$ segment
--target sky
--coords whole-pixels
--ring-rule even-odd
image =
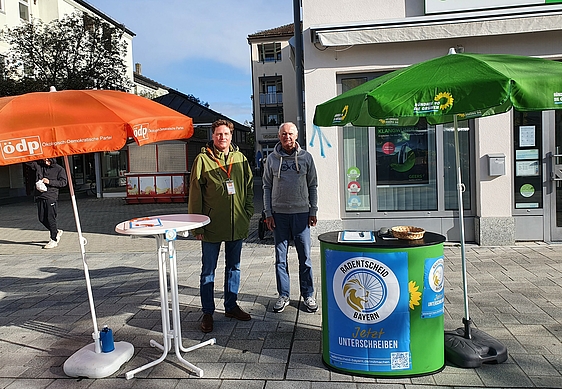
[[[293,23],[293,0],[86,0],[86,1],[136,34],[133,40],[133,63],[141,63],[142,75],[175,90],[192,95],[209,104],[210,108],[240,123],[252,121],[252,107],[251,100],[252,90],[250,48],[246,37],[257,32]]]

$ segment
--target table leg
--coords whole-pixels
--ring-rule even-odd
[[[162,355],[156,360],[130,371],[125,374],[126,379],[131,379],[135,374],[154,366],[163,361],[171,348],[170,330],[169,311],[169,304],[167,280],[167,268],[166,263],[167,259],[165,254],[167,250],[166,246],[163,245],[163,240],[161,236],[157,234],[156,238],[157,246],[157,255],[159,275],[160,297],[163,342],[160,344],[154,340],[150,340],[150,345],[163,351]]]
[[[183,346],[181,330],[181,320],[180,316],[177,277],[177,264],[175,246],[174,241],[172,240],[168,242],[168,248],[170,264],[170,288],[172,299],[172,312],[173,328],[175,351],[178,360],[196,373],[198,377],[203,377],[203,370],[192,364],[183,358],[179,351],[188,352],[204,346],[215,344],[216,340],[214,338],[198,344],[189,348]]]

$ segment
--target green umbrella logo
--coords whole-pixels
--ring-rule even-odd
[[[334,124],[339,123],[344,121],[348,113],[349,107],[348,105],[345,105],[341,113],[338,113],[334,115],[333,122]]]
[[[439,109],[443,111],[447,109],[452,107],[454,99],[453,99],[452,95],[448,92],[440,92],[435,96],[434,100],[439,103]]]

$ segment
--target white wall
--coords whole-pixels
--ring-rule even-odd
[[[476,194],[478,199],[477,210],[477,216],[494,217],[507,217],[511,216],[513,207],[512,197],[512,178],[513,174],[512,169],[513,162],[512,151],[513,139],[512,134],[513,130],[512,117],[512,112],[493,116],[477,120],[476,127],[476,157],[477,165],[475,170],[476,174]],[[488,154],[505,154],[505,176],[490,177],[488,174]]]

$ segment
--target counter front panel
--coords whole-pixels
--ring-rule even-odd
[[[442,370],[444,366],[444,293],[443,236],[427,232],[423,238],[415,241],[401,240],[383,240],[377,236],[376,242],[346,243],[338,242],[338,232],[330,232],[319,236],[321,243],[322,275],[322,297],[323,361],[330,368],[345,373],[372,376],[414,376],[434,373]]]

